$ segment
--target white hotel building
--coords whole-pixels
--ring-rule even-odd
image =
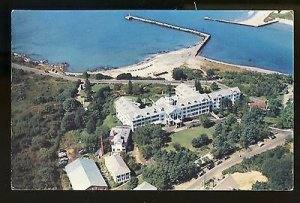
[[[240,98],[241,93],[238,87],[231,88],[223,90],[216,91],[209,94],[201,94],[193,87],[183,84],[179,84],[175,89],[175,95],[168,97],[169,96],[162,97],[158,100],[150,107],[146,106],[145,108],[141,109],[139,108],[139,104],[126,97],[121,97],[115,101],[116,113],[117,118],[125,125],[130,125],[132,130],[138,127],[143,126],[148,123],[153,124],[165,124],[167,125],[180,124],[184,118],[196,117],[202,114],[209,114],[212,110],[220,108],[221,101],[225,98],[229,98],[233,103]]]

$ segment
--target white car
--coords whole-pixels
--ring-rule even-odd
[[[58,155],[59,158],[66,157],[67,155],[67,153],[65,152],[60,152]]]
[[[265,144],[263,142],[259,142],[258,145],[260,147],[261,147]]]

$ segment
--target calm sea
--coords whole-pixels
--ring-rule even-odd
[[[106,66],[119,67],[136,63],[158,52],[175,50],[197,44],[200,39],[195,35],[135,21],[130,21],[123,19],[129,12],[140,17],[148,18],[205,32],[212,36],[200,54],[209,58],[236,64],[254,66],[286,73],[293,73],[293,55],[294,51],[293,30],[292,26],[277,23],[259,28],[246,27],[203,20],[205,16],[230,20],[246,19],[253,12],[243,11],[179,11],[172,11],[13,11],[12,16],[12,51],[26,54],[35,59],[48,59],[49,63],[69,62],[71,72],[80,72]]]

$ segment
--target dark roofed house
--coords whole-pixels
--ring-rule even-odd
[[[74,161],[68,164],[65,168],[66,171],[73,189],[74,190],[106,190],[109,188],[108,187],[97,166],[93,160],[89,159],[83,159],[79,158]]]

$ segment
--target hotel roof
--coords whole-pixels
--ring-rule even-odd
[[[112,156],[108,156],[104,157],[105,160],[105,164],[109,172],[110,172],[112,176],[116,176],[121,175],[126,173],[130,173],[130,171],[128,167],[121,157],[120,155],[110,155]]]
[[[66,171],[70,181],[72,185],[73,190],[85,190],[92,186],[100,186],[107,187],[107,185],[101,174],[94,161],[90,159],[83,159],[79,158],[74,161],[68,164],[65,168]]]
[[[125,113],[127,117],[131,120],[135,117],[136,112],[139,112],[140,110],[137,103],[134,102],[130,99],[125,97],[121,97],[115,101],[116,106],[117,106],[121,107],[119,109]]]
[[[213,99],[213,98],[217,98],[219,96],[228,96],[234,93],[235,92],[241,93],[239,92],[241,92],[238,87],[232,87],[234,88],[224,89],[220,90],[209,93],[208,96]]]

